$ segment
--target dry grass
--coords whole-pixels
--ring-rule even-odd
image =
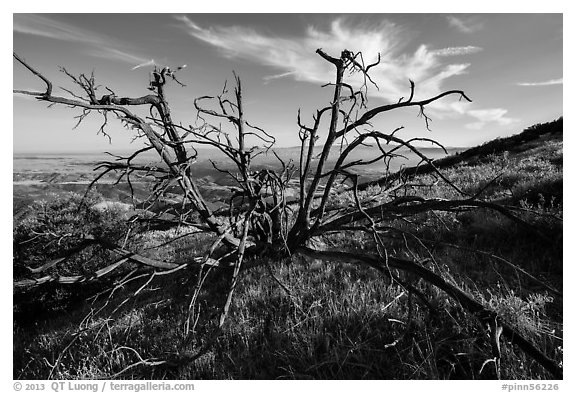
[[[154,280],[135,297],[129,297],[145,280],[138,281],[118,292],[107,310],[130,298],[116,313],[90,314],[103,305],[103,297],[93,302],[82,300],[102,288],[88,285],[77,290],[49,286],[15,301],[14,350],[14,378],[41,378],[87,379],[113,376],[117,378],[226,379],[480,379],[496,377],[493,365],[481,366],[492,356],[486,331],[445,294],[421,281],[412,284],[430,300],[428,306],[369,267],[322,263],[295,258],[269,261],[274,278],[265,265],[243,272],[226,325],[210,351],[195,362],[177,367],[170,365],[151,366],[143,364],[128,368],[142,360],[152,362],[201,347],[208,339],[228,284],[227,272],[212,273],[199,296],[200,318],[189,336],[184,333],[197,271],[192,269]],[[562,266],[562,222],[549,216],[562,217],[562,139],[550,138],[522,152],[488,156],[447,169],[447,176],[472,194],[499,176],[485,192],[485,197],[532,211],[520,211],[523,218],[547,234],[552,243],[494,213],[481,210],[453,215],[436,213],[423,215],[410,224],[393,222],[397,228],[411,232],[424,241],[451,243],[457,247],[437,244],[433,249],[409,236],[390,237],[387,247],[391,254],[429,262],[429,266],[497,312],[555,360],[562,363],[562,300],[489,255],[496,254],[561,290]],[[502,379],[545,379],[550,375],[518,350],[502,342]],[[207,246],[207,240],[190,236],[151,251],[156,259],[184,260]],[[134,239],[133,248],[151,248],[183,234],[174,230],[144,234]],[[325,242],[347,250],[370,248],[361,234],[326,237]],[[32,304],[51,298],[44,304],[54,309],[33,316],[21,310],[23,304]],[[436,186],[427,196],[451,197],[451,189]],[[22,224],[28,227],[38,224],[33,219]],[[26,227],[20,226],[14,233],[22,234]],[[469,249],[485,250],[484,255]],[[71,213],[67,220],[78,220]]]

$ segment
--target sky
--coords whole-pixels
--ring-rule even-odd
[[[177,14],[13,14],[13,50],[55,83],[54,94],[66,96],[67,92],[59,87],[74,89],[73,83],[60,71],[60,66],[74,74],[94,72],[98,83],[115,91],[117,95],[134,97],[148,94],[149,72],[156,66],[185,67],[176,74],[185,87],[173,83],[166,89],[174,120],[185,125],[194,123],[197,115],[193,105],[195,97],[220,94],[226,80],[230,89],[234,72],[241,77],[246,119],[276,137],[277,146],[285,147],[298,145],[297,113],[300,108],[303,122],[310,124],[315,111],[329,104],[332,97],[332,88],[321,86],[335,81],[334,68],[314,52],[319,48],[335,57],[344,49],[362,53],[366,63],[373,62],[380,53],[381,63],[369,71],[378,88],[369,85],[368,109],[410,96],[409,79],[416,83],[415,99],[425,99],[447,90],[462,89],[474,102],[459,101],[456,95],[432,104],[427,113],[432,120],[429,132],[415,107],[387,113],[371,122],[376,129],[387,133],[400,126],[406,127],[397,136],[433,138],[446,146],[459,147],[473,146],[495,138],[515,134],[536,123],[551,121],[563,115],[563,15],[558,14]],[[138,146],[139,141],[132,142],[134,134],[110,118],[108,129],[112,142],[97,133],[102,119],[95,113],[74,130],[79,109],[51,107],[30,97],[15,94],[13,100],[13,149],[15,153],[36,152],[40,153],[122,151]],[[14,61],[13,70],[13,88],[41,91],[44,87],[40,80]],[[350,75],[346,81],[356,86],[362,82],[359,75]]]

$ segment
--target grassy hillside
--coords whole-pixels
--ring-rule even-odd
[[[186,365],[156,364],[181,352],[196,349],[209,341],[213,322],[225,295],[229,271],[213,272],[197,295],[200,309],[189,309],[198,271],[182,270],[169,276],[156,276],[145,288],[146,276],[118,289],[109,301],[102,284],[85,284],[77,289],[49,284],[26,292],[14,292],[14,378],[30,379],[45,378],[248,379],[479,379],[496,378],[489,338],[482,326],[444,293],[422,282],[410,283],[429,300],[420,299],[368,267],[315,261],[295,257],[282,260],[265,260],[257,267],[243,272],[227,322],[211,349],[195,362]],[[562,119],[528,129],[522,136],[498,140],[438,163],[448,178],[467,193],[510,206],[529,226],[521,226],[494,212],[479,210],[450,214],[437,212],[420,215],[411,223],[400,220],[389,222],[395,229],[387,239],[386,250],[391,255],[419,261],[494,310],[555,361],[562,362],[563,340],[562,294]],[[77,208],[79,198],[71,195],[68,199],[36,206],[35,213],[15,225],[15,279],[25,275],[24,260],[39,263],[47,254],[58,256],[60,244],[34,249],[30,230],[48,225],[97,231],[105,236],[118,237],[126,218],[121,211],[108,210],[102,213]],[[185,260],[210,244],[205,237],[191,241],[179,230],[145,232],[132,240],[128,247],[158,260]],[[508,343],[502,342],[502,379],[550,379],[545,370]],[[331,248],[351,251],[367,248],[364,235],[336,235],[322,239]],[[85,269],[83,259],[96,264],[110,256],[95,250],[87,250],[85,255],[58,269]],[[415,188],[421,196],[454,197],[454,190],[439,183],[435,188]],[[376,184],[365,189],[364,198],[381,191]],[[415,183],[434,175],[420,171]]]

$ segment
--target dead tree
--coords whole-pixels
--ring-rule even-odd
[[[34,96],[37,100],[80,109],[79,123],[92,111],[104,116],[100,131],[104,133],[110,114],[147,141],[147,146],[128,157],[118,157],[117,161],[101,163],[102,174],[117,171],[130,183],[130,174],[140,172],[153,177],[157,187],[152,201],[170,186],[177,185],[182,193],[182,208],[173,221],[179,224],[195,226],[199,231],[213,234],[215,239],[208,253],[184,264],[154,261],[113,244],[102,244],[118,254],[117,263],[95,273],[91,279],[100,278],[128,260],[165,273],[178,270],[189,264],[217,267],[232,267],[233,273],[218,327],[224,323],[241,269],[246,268],[245,258],[256,255],[283,256],[298,254],[320,260],[365,264],[379,271],[387,278],[411,291],[415,289],[397,274],[402,271],[409,279],[422,280],[441,289],[489,328],[494,344],[494,358],[499,361],[500,333],[505,336],[559,379],[563,370],[493,312],[431,270],[413,261],[404,261],[389,255],[387,248],[390,233],[396,231],[389,222],[435,211],[459,212],[480,208],[493,210],[518,223],[525,224],[509,210],[465,193],[447,178],[413,143],[425,141],[444,148],[434,140],[425,138],[404,139],[399,136],[402,127],[379,131],[371,125],[373,120],[389,111],[411,107],[417,108],[427,128],[430,120],[425,111],[428,105],[449,96],[471,101],[462,90],[450,90],[424,100],[415,100],[415,83],[410,81],[407,99],[401,97],[397,102],[369,108],[367,93],[370,86],[378,88],[369,71],[381,61],[365,64],[362,54],[346,50],[336,58],[318,49],[317,54],[335,67],[335,80],[323,86],[334,89],[330,105],[316,111],[309,126],[303,122],[299,110],[297,121],[301,143],[298,167],[278,157],[280,170],[252,170],[253,158],[271,150],[276,139],[269,133],[247,121],[243,106],[241,80],[235,75],[235,89],[231,94],[225,86],[220,95],[198,97],[194,103],[199,116],[195,125],[184,125],[173,121],[166,95],[168,82],[179,82],[174,71],[167,67],[154,69],[150,83],[150,94],[140,97],[123,97],[110,89],[100,96],[94,75],[77,77],[63,70],[81,92],[67,91],[72,98],[55,95],[50,81],[16,54],[15,59],[45,83],[47,90],[40,92],[14,90],[15,93]],[[209,207],[201,193],[194,171],[197,146],[210,146],[221,151],[234,166],[234,170],[222,168],[213,162],[214,168],[228,175],[236,184],[229,198],[227,211],[216,214]],[[392,161],[401,155],[401,149],[408,149],[432,169],[437,179],[452,187],[459,197],[448,200],[423,197],[410,192],[412,184],[388,170]],[[372,241],[372,253],[359,255],[339,250],[319,250],[311,247],[316,238],[342,232],[365,232]],[[376,194],[359,192],[357,168],[383,161],[391,177]],[[14,285],[24,287],[51,281],[70,283],[82,281],[86,278],[46,276],[19,282]],[[155,150],[164,163],[163,167],[135,164],[134,159],[147,150]],[[377,150],[377,157],[349,160],[355,149],[369,144]],[[299,199],[294,203],[288,203],[286,195],[291,179],[297,173]],[[363,84],[355,87],[346,81],[350,74],[360,75]],[[199,354],[186,354],[170,361],[179,362],[195,360]],[[134,114],[133,107],[145,107],[150,116],[144,117]],[[55,260],[33,271],[40,274],[61,261]],[[325,118],[329,127],[323,132],[320,126]],[[330,162],[330,154],[336,153],[337,159]],[[221,125],[221,121],[231,127],[231,132]],[[89,244],[99,239],[85,239]],[[322,136],[324,145],[317,144]]]

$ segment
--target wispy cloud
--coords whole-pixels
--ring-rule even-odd
[[[293,71],[290,71],[288,72],[272,75],[265,76],[264,75],[263,80],[267,83],[273,80],[289,77],[295,74]]]
[[[381,56],[381,64],[371,70],[371,77],[378,83],[380,90],[372,93],[384,98],[395,101],[409,93],[409,78],[416,82],[416,98],[423,98],[439,92],[444,81],[454,76],[464,74],[469,66],[468,63],[450,63],[444,58],[479,52],[481,48],[469,46],[439,49],[434,50],[422,45],[412,52],[405,51],[408,41],[403,27],[385,20],[375,23],[352,24],[349,20],[342,18],[334,19],[326,29],[309,26],[300,36],[284,37],[261,33],[251,28],[236,26],[217,26],[203,27],[186,16],[174,16],[192,37],[209,44],[220,50],[223,56],[231,58],[242,58],[277,69],[280,73],[264,78],[268,82],[280,78],[291,77],[299,81],[322,83],[330,81],[333,70],[333,66],[314,54],[316,49],[322,48],[325,52],[337,56],[344,48],[363,53],[365,65],[374,62],[380,52]],[[361,75],[353,75],[350,81],[353,85],[363,82]]]
[[[461,32],[469,34],[479,31],[483,28],[483,24],[479,22],[475,18],[471,17],[465,17],[447,16],[447,18],[449,25],[455,28]]]
[[[134,70],[145,67],[150,67],[156,65],[156,63],[153,58],[151,60],[137,65],[132,68],[132,70]]]
[[[14,14],[13,23],[13,29],[15,32],[51,38],[59,40],[81,42],[95,44],[101,43],[97,35],[76,27],[50,18],[45,16],[30,14]]]
[[[457,56],[471,54],[481,52],[482,48],[474,46],[465,46],[463,47],[451,47],[440,49],[433,51],[434,54],[438,56]]]
[[[494,123],[501,126],[507,126],[518,122],[519,120],[515,118],[507,117],[508,110],[501,108],[493,108],[489,109],[482,109],[470,110],[466,113],[474,118],[478,120],[478,121],[466,124],[467,129],[480,130],[486,125],[490,123]]]
[[[535,86],[544,86],[559,85],[563,84],[563,78],[558,78],[560,79],[555,79],[542,82],[527,82],[517,83],[518,86],[530,86],[528,87]]]
[[[13,23],[13,28],[14,32],[43,37],[64,41],[84,43],[88,45],[88,54],[98,57],[117,60],[131,64],[136,64],[148,61],[149,59],[134,54],[124,50],[116,44],[117,40],[113,38],[50,18],[42,15],[26,14],[14,14]]]

